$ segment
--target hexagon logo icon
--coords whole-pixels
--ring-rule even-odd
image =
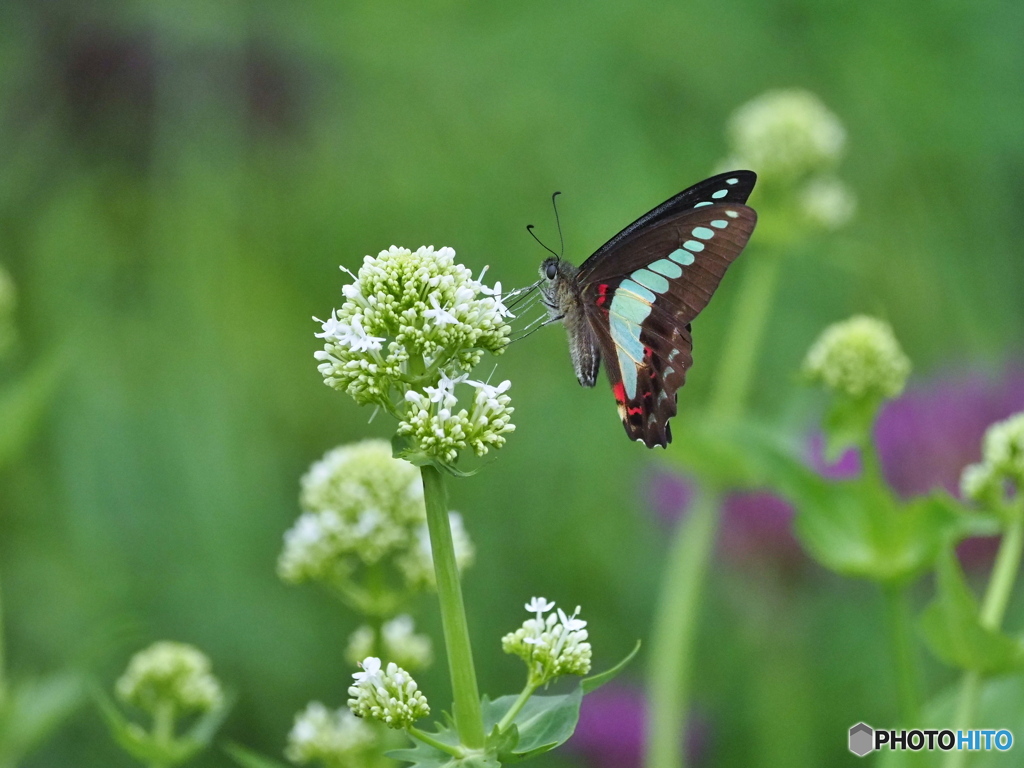
[[[865,756],[874,750],[873,741],[873,729],[867,724],[861,722],[849,728],[849,740],[848,747],[851,752],[860,757]]]

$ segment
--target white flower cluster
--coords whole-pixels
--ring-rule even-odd
[[[586,675],[590,670],[592,649],[587,640],[586,621],[577,618],[580,610],[579,605],[571,616],[567,616],[561,609],[551,612],[556,605],[542,597],[534,597],[524,608],[535,616],[525,621],[520,628],[502,638],[503,651],[521,657],[527,664],[530,685],[536,687],[547,683],[564,674]]]
[[[503,303],[500,282],[490,288],[456,260],[453,248],[421,247],[415,252],[394,246],[375,257],[367,256],[353,283],[343,287],[345,303],[320,325],[324,348],[314,353],[326,384],[349,394],[359,403],[383,406],[400,420],[400,433],[416,440],[420,452],[451,463],[460,449],[471,447],[480,455],[505,443],[502,435],[512,430],[507,381],[496,387],[468,381],[468,372],[481,362],[483,352],[501,353],[507,345],[511,329],[506,320],[513,315]],[[456,409],[455,385],[466,382],[477,389],[471,409]]]
[[[331,711],[319,702],[311,702],[305,710],[296,715],[294,724],[289,734],[285,754],[288,759],[297,764],[319,762],[328,768],[353,768],[364,762],[369,763],[368,753],[377,746],[378,736],[367,723],[345,709]]]
[[[983,442],[982,462],[965,467],[961,480],[961,490],[964,496],[982,502],[1000,503],[1009,486],[1013,486],[1016,494],[1024,493],[1024,411],[991,425],[986,432]]]
[[[431,639],[427,636],[415,633],[414,620],[410,616],[402,614],[382,624],[379,640],[381,648],[377,648],[378,639],[373,628],[368,625],[361,625],[350,637],[345,656],[351,663],[358,664],[360,660],[377,653],[406,669],[422,669],[430,665],[433,659]]]
[[[856,198],[846,185],[832,174],[843,154],[846,142],[846,132],[841,122],[813,93],[798,88],[766,92],[740,107],[729,120],[728,131],[732,154],[728,162],[729,168],[748,167],[758,172],[765,187],[795,191],[795,204],[805,221],[813,226],[829,230],[837,229],[851,220],[856,208]]]
[[[500,448],[506,441],[504,434],[513,431],[511,399],[506,393],[512,383],[507,380],[495,386],[483,382],[468,380],[465,374],[452,379],[443,372],[437,387],[426,387],[423,392],[411,390],[404,395],[409,408],[405,417],[399,424],[397,434],[412,437],[423,451],[450,463],[456,460],[461,450],[470,447],[479,456],[485,455],[490,448]],[[458,399],[455,394],[455,386],[463,383],[476,389],[471,407],[456,410]]]
[[[426,517],[420,473],[412,464],[392,458],[391,444],[383,440],[367,440],[351,445],[335,448],[313,464],[301,481],[300,502],[303,513],[284,537],[284,547],[278,562],[278,572],[283,580],[294,583],[312,580],[335,584],[360,577],[362,568],[388,562],[402,575],[407,590],[417,590],[434,585],[433,564],[428,546],[424,548]],[[457,514],[451,512],[457,559],[461,568],[472,561],[473,548]]]
[[[834,392],[853,398],[870,397],[893,398],[902,392],[911,367],[909,360],[902,350],[890,325],[880,320],[866,316],[855,316],[845,321],[829,326],[811,347],[804,361],[804,371],[810,380],[822,384]]]
[[[116,683],[116,695],[123,701],[152,713],[168,703],[179,713],[210,711],[220,706],[223,700],[220,684],[212,674],[209,658],[193,646],[177,642],[161,641],[135,654],[130,661],[127,670]]]
[[[408,672],[391,662],[382,670],[380,658],[369,657],[360,662],[361,671],[353,674],[354,683],[348,690],[349,695],[348,706],[356,716],[377,720],[394,729],[404,729],[431,712],[426,698],[419,690],[417,684]]]

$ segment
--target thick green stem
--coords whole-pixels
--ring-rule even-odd
[[[746,404],[753,379],[757,352],[760,345],[775,293],[781,261],[773,254],[756,251],[752,256],[748,253],[743,280],[736,301],[735,313],[723,346],[709,409],[712,416],[724,420],[740,416]]]
[[[1016,581],[1024,548],[1024,514],[1018,509],[1014,520],[1004,533],[983,602],[979,619],[982,626],[990,630],[999,630],[1013,587]],[[963,731],[972,728],[980,699],[982,679],[977,672],[971,671],[964,674],[954,727]],[[945,768],[962,768],[966,763],[969,753],[965,750],[949,751],[944,764]]]
[[[719,499],[717,495],[705,493],[696,500],[688,517],[680,526],[669,553],[660,594],[652,640],[649,683],[650,709],[646,765],[652,768],[682,768],[685,761],[680,749],[681,734],[685,732],[693,666],[692,655],[699,618],[700,601],[717,530]]]
[[[663,580],[654,625],[648,685],[652,715],[648,720],[646,767],[651,768],[683,768],[686,760],[680,749],[681,736],[685,731],[689,704],[696,628],[699,618],[700,599],[714,546],[720,513],[720,494],[710,493],[700,499],[687,519],[677,527]],[[710,416],[724,422],[741,416],[751,387],[758,350],[772,305],[780,267],[779,260],[774,254],[758,252],[748,259],[736,304],[735,314],[725,341],[709,409]]]
[[[171,702],[165,701],[159,704],[153,715],[153,728],[152,733],[155,742],[163,747],[170,747],[174,740],[175,705]],[[162,762],[155,762],[151,764],[151,768],[166,768],[167,764]]]
[[[910,609],[906,586],[902,585],[884,585],[883,589],[894,660],[899,706],[900,726],[908,728],[919,727],[920,687],[919,672],[913,637]]]
[[[435,467],[428,465],[421,467],[429,534],[435,570],[442,622],[453,692],[453,712],[459,737],[463,745],[472,749],[482,749],[485,739],[484,728],[465,610],[449,521],[446,491],[441,472]]]

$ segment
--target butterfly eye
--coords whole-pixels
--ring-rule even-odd
[[[557,274],[557,270],[556,266],[553,262],[546,265],[545,273],[548,280],[554,280]]]

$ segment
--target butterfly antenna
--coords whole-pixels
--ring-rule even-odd
[[[539,330],[562,319],[562,315],[552,318],[545,319],[543,315],[525,327],[523,331],[517,337],[510,339],[509,344],[520,341],[532,335]],[[541,324],[537,325],[538,321]],[[544,322],[539,321],[544,320]],[[530,327],[535,325],[535,327]]]
[[[527,229],[530,234],[542,247],[553,255],[557,258],[560,258],[558,254],[542,242],[533,231],[534,225],[530,224],[532,225],[527,225]]]
[[[561,194],[561,191],[557,191],[552,194],[552,201],[560,242],[560,251],[559,258],[564,258],[564,239],[562,229],[560,223],[560,219],[557,206],[557,196]]]

